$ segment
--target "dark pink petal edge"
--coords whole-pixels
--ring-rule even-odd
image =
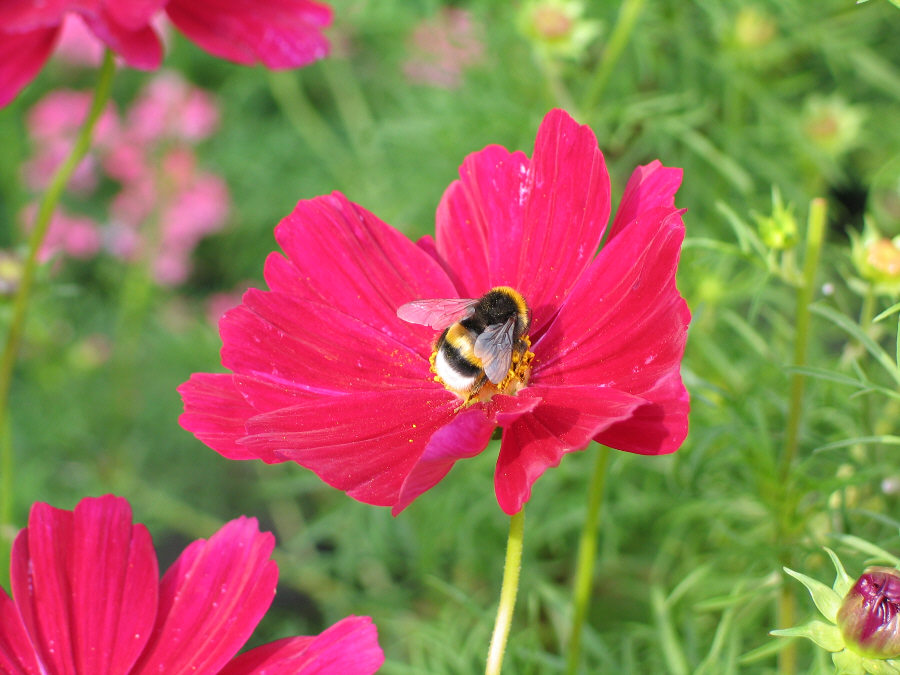
[[[349,616],[343,619],[315,637],[286,638],[251,650],[239,656],[226,666],[221,675],[373,675],[384,663],[384,655],[378,643],[376,628],[370,617]]]

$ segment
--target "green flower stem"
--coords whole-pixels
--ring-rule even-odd
[[[645,0],[624,0],[621,4],[616,22],[604,49],[594,78],[585,97],[583,106],[580,108],[589,114],[599,101],[603,93],[607,83],[627,44],[632,34],[638,18],[644,6]]]
[[[524,521],[524,508],[517,513],[511,516],[504,570],[502,582],[499,606],[493,632],[486,666],[485,675],[496,675],[500,674],[518,589],[523,545]]]
[[[797,292],[796,325],[793,364],[795,368],[805,367],[807,360],[811,318],[810,307],[815,289],[815,278],[824,237],[826,218],[826,201],[818,197],[810,202],[802,280]],[[781,492],[778,534],[781,562],[783,566],[790,567],[790,532],[793,526],[795,514],[795,499],[791,471],[797,455],[805,382],[805,376],[795,371],[791,378],[790,400],[784,451],[782,455],[778,479]],[[791,587],[784,583],[778,597],[778,627],[789,628],[795,624],[795,597]],[[796,671],[796,646],[791,644],[779,653],[778,672],[782,675],[794,675]]]
[[[596,459],[589,489],[587,511],[580,538],[573,597],[573,618],[567,657],[566,675],[574,675],[577,671],[580,653],[581,636],[591,596],[597,545],[597,527],[604,494],[607,471],[611,451],[605,446],[600,446]]]
[[[802,283],[797,292],[796,326],[794,350],[794,367],[799,368],[806,365],[808,350],[811,315],[809,307],[813,299],[815,288],[815,278],[824,237],[824,232],[826,221],[826,203],[824,199],[818,198],[811,201],[809,213]],[[797,453],[800,423],[805,385],[805,376],[799,373],[793,373],[791,380],[790,404],[785,447],[782,458],[780,474],[782,484],[786,484]]]
[[[71,176],[90,148],[93,131],[110,95],[115,66],[112,52],[107,50],[99,72],[98,80],[89,112],[69,155],[53,176],[40,204],[28,242],[28,250],[22,273],[22,277],[13,302],[12,316],[0,364],[0,466],[3,470],[3,489],[0,493],[0,560],[7,560],[11,542],[5,532],[6,528],[11,526],[13,470],[12,450],[8,425],[9,394],[13,372],[24,327],[27,307],[38,264],[37,257],[47,233],[54,211]]]

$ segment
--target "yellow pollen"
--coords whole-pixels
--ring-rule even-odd
[[[448,387],[437,373],[435,366],[435,361],[437,354],[437,348],[433,351],[429,359],[434,381],[439,383],[462,399],[463,403],[458,407],[456,411],[466,408],[479,402],[487,402],[496,394],[515,395],[528,384],[535,354],[530,350],[531,342],[527,335],[519,339],[527,345],[525,351],[513,350],[510,368],[503,380],[497,386],[487,379],[478,390],[468,392]]]

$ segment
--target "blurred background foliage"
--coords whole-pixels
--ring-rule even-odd
[[[900,234],[900,12],[887,1],[630,0],[584,4],[588,38],[576,45],[542,42],[526,24],[532,3],[334,0],[333,56],[301,71],[277,73],[226,65],[172,34],[166,66],[214,95],[222,112],[218,131],[197,147],[200,164],[225,178],[232,198],[228,226],[199,244],[189,280],[174,288],[152,283],[148,269],[102,255],[86,261],[61,260],[44,268],[32,305],[12,395],[14,521],[21,527],[34,500],[71,508],[81,496],[112,491],[131,499],[137,520],[148,523],[166,566],[186,542],[245,512],[276,533],[281,577],[276,605],[254,638],[259,642],[293,633],[314,633],[348,613],[373,615],[388,659],[383,673],[473,673],[482,669],[499,588],[507,523],[492,494],[495,447],[456,467],[446,479],[399,516],[354,502],[297,466],[228,462],[177,426],[181,405],[175,388],[194,371],[219,370],[219,338],[205,306],[211,295],[262,285],[263,260],[275,248],[272,229],[299,199],[339,190],[414,238],[433,231],[434,209],[465,155],[493,142],[530,153],[538,123],[548,109],[560,105],[594,129],[607,160],[616,202],[634,166],[656,159],[685,169],[677,203],[689,211],[678,283],[694,314],[683,373],[692,395],[691,434],[678,454],[655,458],[613,453],[601,527],[600,550],[581,673],[698,673],[775,672],[775,608],[783,564],[827,579],[829,567],[822,545],[838,548],[851,575],[861,572],[866,552],[849,534],[898,551],[897,315],[872,320],[896,301],[890,286],[877,286],[850,254],[850,235],[863,238],[864,221],[889,238]],[[528,506],[521,591],[506,664],[509,673],[562,673],[570,619],[571,578],[594,449],[570,456],[539,480]],[[22,251],[19,213],[30,197],[19,170],[31,154],[25,113],[57,87],[90,89],[93,72],[48,67],[0,117],[0,247]],[[780,472],[789,402],[806,213],[814,196],[827,198],[828,234],[817,277],[798,456],[785,482]],[[122,112],[150,75],[121,68],[114,83],[114,100]],[[465,12],[465,35],[446,38],[457,47],[437,54],[450,12]],[[830,672],[827,657],[799,644],[800,672]],[[79,208],[103,214],[103,188]],[[806,597],[798,597],[798,622],[815,611]]]

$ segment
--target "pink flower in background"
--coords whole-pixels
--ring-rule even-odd
[[[29,110],[26,120],[27,131],[34,144],[36,154],[24,164],[23,171],[25,182],[31,190],[37,192],[46,188],[55,172],[70,153],[79,130],[88,113],[92,97],[90,93],[67,90],[57,90],[49,93]],[[70,180],[69,187],[75,193],[88,194],[96,188],[98,180],[97,171],[97,155],[103,155],[117,140],[119,132],[119,119],[114,107],[110,104],[104,110],[97,122],[91,151],[79,164]]]
[[[143,525],[133,525],[129,503],[120,497],[84,498],[72,512],[37,503],[32,507],[28,527],[19,533],[13,546],[10,577],[14,601],[0,588],[0,673],[43,673],[47,675],[116,673],[135,674],[190,672],[199,675],[312,675],[371,675],[384,662],[374,625],[368,617],[347,617],[317,636],[286,638],[236,655],[266,612],[274,596],[279,571],[270,557],[275,543],[271,533],[260,533],[255,519],[242,517],[226,524],[208,540],[195,540],[161,578],[150,535]]]
[[[0,106],[6,105],[36,76],[56,47],[67,21],[72,17],[78,17],[94,38],[118,55],[129,66],[145,70],[158,69],[163,55],[162,45],[153,24],[163,11],[177,28],[205,50],[219,57],[247,65],[259,63],[269,68],[297,68],[327,55],[329,44],[321,31],[332,22],[332,11],[327,5],[307,0],[269,0],[264,3],[247,0],[60,0],[39,3],[26,0],[7,0],[0,4]]]
[[[462,8],[442,8],[436,17],[424,20],[415,28],[410,38],[408,47],[410,55],[404,67],[404,73],[411,82],[427,84],[450,89],[461,86],[463,69],[482,61],[484,57],[484,47],[481,26],[474,21],[470,12]]]
[[[218,105],[212,96],[204,90],[193,86],[173,71],[164,71],[152,79],[145,87],[128,112],[129,143],[145,143],[171,138],[194,142],[207,138],[218,128],[219,116]]]
[[[685,227],[674,201],[682,171],[653,162],[634,171],[609,229],[606,224],[611,210],[609,177],[594,134],[558,109],[547,114],[538,131],[533,158],[492,145],[468,157],[438,206],[436,235],[415,243],[338,193],[300,202],[275,230],[276,239],[286,255],[271,254],[264,266],[268,292],[253,289],[220,322],[223,364],[232,374],[196,373],[179,388],[185,407],[180,424],[226,458],[297,462],[357,500],[400,511],[443,478],[457,460],[482,453],[498,425],[504,429],[495,475],[495,493],[503,511],[514,514],[528,501],[533,483],[567,453],[584,449],[592,440],[629,452],[653,455],[674,452],[686,436],[689,398],[679,371],[690,314],[675,285],[675,274]],[[496,286],[513,287],[531,307],[528,354],[510,372],[514,379],[488,396],[465,400],[435,380],[435,342],[441,330],[400,320],[397,309],[412,301],[480,297]]]
[[[101,235],[98,223],[89,217],[83,216],[73,216],[58,208],[54,213],[38,257],[41,262],[46,262],[60,253],[76,259],[87,259],[96,255],[101,250]],[[37,204],[31,204],[24,209],[21,215],[24,228],[28,232],[32,227],[37,211]]]
[[[83,218],[77,228],[66,215],[56,219],[69,226],[53,224],[45,257],[61,251],[78,258],[95,253],[102,243],[115,257],[131,262],[146,258],[158,283],[171,286],[184,282],[192,271],[191,255],[202,238],[224,227],[231,206],[227,186],[221,178],[198,167],[193,145],[212,134],[218,125],[219,109],[215,98],[175,74],[163,72],[150,80],[120,122],[112,106],[99,119],[94,146],[70,179],[74,193],[88,194],[97,187],[101,169],[121,186],[109,203],[109,217],[101,234],[92,220],[90,246]],[[58,166],[68,154],[90,104],[90,94],[63,90],[50,93],[29,110],[27,125],[36,153],[24,166],[25,181],[34,192],[44,189]],[[84,235],[74,240],[77,231]]]

